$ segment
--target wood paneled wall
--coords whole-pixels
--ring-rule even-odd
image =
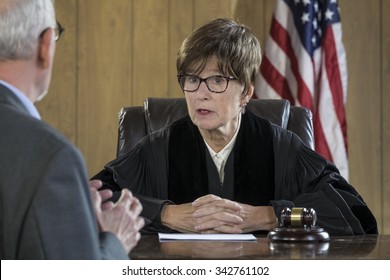
[[[64,133],[84,154],[90,175],[100,171],[104,164],[115,157],[117,134],[117,114],[122,106],[141,105],[146,97],[176,97],[183,96],[176,81],[175,57],[181,42],[193,29],[216,17],[232,17],[251,27],[264,46],[276,0],[111,0],[56,0],[57,19],[66,27],[64,37],[57,43],[56,58],[50,93],[38,106],[43,118]],[[376,216],[382,233],[390,233],[390,75],[390,18],[390,0],[340,0],[344,40],[347,54],[349,76],[347,108],[350,167],[350,181],[362,195]]]

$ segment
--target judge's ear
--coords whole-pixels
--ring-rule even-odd
[[[47,28],[41,35],[39,39],[38,47],[37,60],[38,67],[44,69],[48,68],[51,64],[51,59],[53,59],[52,50],[53,46],[51,45],[55,44],[53,37],[53,32],[54,32],[52,28]]]
[[[246,90],[243,94],[243,98],[244,98],[246,102],[250,102],[249,101],[251,98],[254,92],[254,86],[251,84]]]

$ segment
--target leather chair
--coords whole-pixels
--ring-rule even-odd
[[[118,141],[117,144],[117,156],[121,156],[129,151],[145,136],[166,126],[188,114],[186,103],[184,98],[147,98],[144,102],[144,106],[125,107],[120,110],[119,115]],[[257,115],[267,119],[283,128],[293,131],[303,140],[305,144],[313,149],[314,143],[311,111],[305,108],[293,106],[286,100],[266,99],[267,100],[253,99],[248,103],[247,108]]]

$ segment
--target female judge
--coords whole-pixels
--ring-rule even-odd
[[[115,191],[128,188],[138,197],[143,205],[143,215],[147,225],[145,230],[159,232],[237,233],[261,231],[269,231],[277,226],[280,213],[284,207],[301,207],[314,208],[317,213],[317,224],[331,234],[344,235],[376,233],[377,227],[375,219],[359,194],[340,174],[336,167],[308,147],[293,133],[279,127],[247,110],[246,106],[253,94],[255,78],[261,62],[261,51],[259,42],[248,28],[229,19],[216,19],[195,30],[182,44],[177,57],[178,82],[184,93],[189,114],[165,128],[143,138],[137,146],[127,154],[108,163],[102,171],[93,178],[103,180],[105,187]]]

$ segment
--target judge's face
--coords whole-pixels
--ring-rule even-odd
[[[243,104],[249,101],[248,96],[243,93],[244,89],[244,85],[237,80],[229,80],[226,91],[219,93],[212,92],[207,86],[205,82],[201,82],[198,89],[193,92],[185,92],[185,96],[190,117],[193,123],[199,128],[201,132],[216,133],[223,134],[227,136],[233,135],[236,130],[238,123],[238,118]],[[211,57],[207,62],[202,72],[197,75],[193,73],[186,73],[191,75],[195,75],[203,79],[216,75],[227,76],[219,71],[217,60],[215,57]],[[211,86],[211,80],[209,86]]]

